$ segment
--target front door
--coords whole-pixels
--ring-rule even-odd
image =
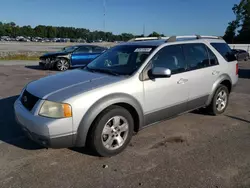
[[[182,45],[172,45],[170,46],[166,46],[159,50],[159,51],[152,59],[150,63],[151,68],[156,67],[163,67],[167,68],[171,70],[171,77],[165,78],[160,78],[148,79],[143,81],[144,87],[145,121],[145,125],[151,124],[155,122],[163,120],[170,117],[174,116],[187,110],[187,104],[189,92],[189,79],[187,69],[187,65],[185,61],[183,52]]]
[[[87,64],[93,59],[96,57],[96,54],[92,54],[92,48],[88,46],[83,46],[79,47],[76,51],[72,53],[71,60],[71,66],[75,67],[80,66],[86,65]]]

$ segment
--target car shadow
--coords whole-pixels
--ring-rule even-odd
[[[74,148],[69,148],[70,150],[78,153],[87,155],[97,157],[98,157],[100,156],[89,148],[85,147],[79,148],[81,147],[76,148],[78,147],[72,147]]]
[[[229,115],[224,115],[227,117],[237,120],[248,123],[250,123],[250,121],[237,117]]]
[[[211,113],[210,114],[206,108],[201,108],[194,110],[188,113],[200,115],[213,116]]]
[[[239,73],[239,78],[241,78],[250,79],[250,69],[239,69],[238,75]]]
[[[26,65],[25,68],[36,70],[46,70],[41,67],[42,66],[36,65]]]
[[[4,142],[20,148],[30,150],[34,150],[41,149],[42,147],[25,137],[25,136],[17,122],[16,123],[14,112],[14,108],[13,106],[15,101],[18,97],[18,95],[14,96],[12,96],[7,98],[1,99],[0,100],[0,107],[1,105],[0,112],[0,142]]]

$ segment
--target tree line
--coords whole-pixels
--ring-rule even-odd
[[[124,33],[117,35],[116,35],[111,32],[95,31],[91,31],[88,29],[83,28],[65,27],[57,27],[51,26],[39,25],[33,28],[29,25],[25,26],[21,26],[23,27],[17,25],[13,22],[8,23],[4,23],[0,22],[0,36],[4,36],[15,37],[19,36],[30,37],[52,38],[62,38],[79,39],[83,39],[89,41],[103,40],[108,41],[126,41],[131,39],[135,37],[143,37],[143,35],[141,35],[137,36],[130,33]],[[152,32],[149,36],[156,36],[154,37],[165,36],[156,32]]]
[[[241,0],[239,4],[235,4],[232,9],[235,15],[235,19],[228,23],[228,26],[225,33],[224,38],[228,43],[242,43],[249,44],[250,42],[250,0]]]

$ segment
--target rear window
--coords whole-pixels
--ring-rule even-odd
[[[211,44],[224,58],[227,62],[235,61],[236,59],[236,58],[233,52],[229,46],[227,45],[229,44],[223,43],[211,43]]]

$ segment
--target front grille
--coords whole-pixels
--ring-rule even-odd
[[[23,92],[22,98],[21,96],[21,101],[24,106],[30,111],[32,110],[32,109],[35,105],[39,99],[39,98],[33,95],[26,90]]]

